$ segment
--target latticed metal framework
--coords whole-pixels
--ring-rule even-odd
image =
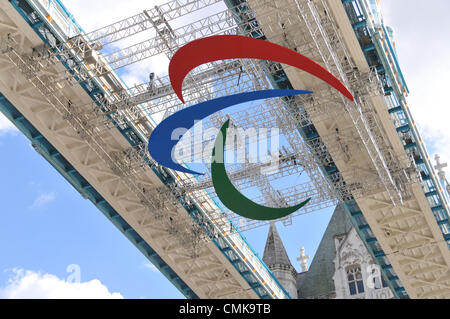
[[[420,181],[412,151],[398,151],[377,111],[378,104],[383,98],[383,82],[374,68],[360,68],[350,53],[325,0],[241,1],[227,1],[228,8],[212,0],[188,1],[176,0],[89,33],[66,36],[63,42],[50,38],[47,45],[34,48],[32,52],[26,52],[17,38],[8,34],[2,35],[1,50],[27,79],[67,121],[92,150],[124,183],[146,208],[139,218],[141,224],[158,222],[177,242],[195,255],[197,247],[206,241],[267,224],[261,221],[247,220],[221,206],[212,187],[210,166],[204,165],[205,175],[198,177],[169,171],[159,166],[146,151],[146,141],[155,125],[154,118],[164,117],[195,103],[235,93],[275,88],[314,88],[314,94],[287,98],[277,98],[232,109],[229,113],[218,112],[202,122],[204,129],[219,128],[227,118],[243,135],[236,135],[237,146],[249,153],[259,131],[266,128],[279,128],[282,141],[281,153],[271,152],[267,156],[278,163],[277,171],[265,175],[268,163],[255,162],[249,156],[242,162],[228,165],[228,175],[239,190],[249,191],[251,199],[268,206],[289,206],[311,197],[311,202],[282,222],[289,224],[294,216],[322,209],[340,202],[349,206],[360,200],[383,194],[383,202],[399,210],[415,197],[412,186]],[[333,89],[291,67],[272,62],[247,59],[227,60],[204,64],[190,73],[184,82],[183,93],[186,104],[181,104],[171,87],[168,77],[150,74],[148,82],[126,88],[116,75],[115,70],[161,54],[170,59],[178,48],[192,40],[218,34],[236,34],[275,42],[301,53],[322,64],[348,87],[356,99],[352,103]],[[124,151],[111,149],[103,135],[114,128],[127,131],[130,137],[140,140]],[[106,46],[150,29],[155,33],[150,39],[112,52],[102,53]],[[143,183],[138,176],[147,170],[155,170],[163,174],[174,176],[174,182],[160,187]],[[79,85],[91,92],[92,101],[86,104],[75,103],[63,93],[66,87]],[[188,163],[194,158],[204,158],[204,150],[214,141],[212,136],[189,145],[194,151],[178,160]],[[201,19],[173,28],[170,22],[209,7]],[[195,216],[180,218],[172,215],[178,206],[198,206]],[[273,185],[285,183],[293,176],[300,177],[288,187],[278,189]],[[63,71],[49,72],[49,67],[61,63],[65,66]],[[36,6],[46,4],[36,0]]]
[[[278,172],[267,177],[259,173],[262,166],[249,170],[249,164],[235,164],[229,174],[240,189],[255,186],[260,190],[267,206],[279,202],[282,193],[290,193],[284,205],[290,205],[312,196],[312,202],[297,214],[309,212],[336,204],[336,198],[344,200],[379,190],[383,186],[388,189],[392,200],[401,200],[402,196],[391,172],[402,174],[403,182],[408,182],[407,175],[396,166],[401,162],[389,153],[389,147],[375,117],[373,108],[364,96],[382,91],[375,73],[361,75],[355,70],[332,24],[328,24],[328,34],[319,23],[312,2],[305,7],[297,3],[297,7],[277,9],[275,14],[270,10],[258,16],[259,21],[271,26],[270,37],[283,39],[282,43],[316,59],[320,58],[331,71],[339,76],[352,91],[358,92],[356,105],[350,103],[328,88],[315,92],[314,98],[266,101],[243,112],[239,111],[226,117],[219,112],[205,123],[206,127],[219,127],[227,117],[236,126],[242,129],[280,127],[288,142],[286,154]],[[102,145],[101,129],[128,123],[139,126],[147,137],[153,125],[148,117],[164,111],[166,116],[184,107],[174,94],[167,76],[127,89],[120,88],[119,84],[111,85],[111,73],[116,66],[121,67],[164,52],[169,57],[182,45],[194,39],[216,34],[238,34],[264,39],[266,36],[246,2],[172,31],[168,21],[202,8],[217,1],[191,2],[185,6],[168,4],[166,13],[160,8],[141,14],[87,34],[73,37],[64,44],[46,50],[46,54],[39,53],[28,56],[18,55],[16,50],[9,50],[10,57],[29,78],[59,109],[84,139],[90,140],[95,149],[114,171],[125,177],[131,190],[138,193],[149,208],[155,210],[155,201],[142,194],[142,188],[134,182],[134,175],[142,169],[150,169],[151,160],[146,153],[144,144],[138,145],[125,154],[109,153],[105,151],[107,145]],[[211,63],[201,66],[189,75],[182,88],[187,105],[200,101],[241,92],[272,88],[271,79],[276,79],[283,70],[280,64],[246,60]],[[107,93],[91,105],[73,105],[70,100],[58,93],[63,86],[56,76],[38,75],[48,65],[49,57],[63,61],[69,66],[63,77],[69,83],[100,81]],[[319,166],[332,163],[330,153],[335,159],[364,151],[368,152],[379,176],[349,171],[345,183],[339,171],[330,179],[324,178]],[[331,136],[322,136],[304,141],[297,127],[309,128],[312,117],[319,119],[342,116],[349,114],[359,134],[358,140],[351,130],[342,130]],[[195,180],[189,175],[180,179],[182,194],[188,194],[200,203],[213,194],[208,173],[206,179]],[[151,39],[112,53],[104,57],[97,49],[150,28],[158,29],[157,36]],[[307,171],[311,181],[276,192],[269,182]],[[315,42],[297,43],[295,38],[289,39],[285,29],[305,23]],[[338,57],[346,61],[344,70],[327,36],[331,31],[335,43],[344,54]],[[258,221],[235,222],[237,228],[248,229],[266,223]],[[174,194],[167,189],[166,196],[160,197],[161,205]],[[293,156],[297,163],[289,162],[283,161]],[[241,218],[228,211],[234,221]],[[328,103],[314,103],[320,99],[327,99]],[[385,155],[381,154],[380,145],[384,146]],[[212,217],[220,212],[209,211]],[[16,47],[14,43],[8,43],[9,48]],[[234,170],[247,173],[237,175]],[[263,4],[260,8],[272,8]],[[203,141],[203,146],[212,141]],[[42,47],[35,52],[43,52]],[[203,147],[193,147],[203,151]]]

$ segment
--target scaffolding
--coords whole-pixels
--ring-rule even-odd
[[[381,73],[381,63],[373,63],[375,49],[388,52],[390,43],[364,17],[368,10],[362,0],[362,12],[357,12],[356,1],[346,1],[343,5],[362,47],[370,66],[369,70],[359,70],[350,55],[325,0],[245,1],[226,1],[230,7],[224,9],[219,0],[174,0],[89,33],[72,33],[71,21],[66,27],[55,17],[47,16],[47,22],[67,31],[57,39],[48,35],[47,44],[25,52],[23,44],[10,34],[2,35],[0,49],[29,81],[105,163],[126,185],[146,208],[139,217],[140,227],[157,224],[194,257],[202,245],[211,240],[225,240],[241,232],[265,225],[264,221],[248,220],[230,211],[220,203],[212,186],[210,166],[204,162],[204,175],[197,177],[163,168],[151,158],[147,150],[147,141],[156,124],[155,118],[163,118],[196,103],[236,93],[275,88],[293,88],[288,79],[296,78],[296,69],[278,63],[248,59],[225,60],[205,64],[191,71],[183,84],[183,95],[187,104],[182,104],[173,91],[168,76],[149,72],[148,81],[127,88],[116,74],[118,69],[161,55],[170,59],[178,48],[195,39],[218,34],[233,34],[271,41],[301,53],[320,63],[348,87],[356,99],[352,103],[327,86],[315,84],[314,94],[266,100],[215,113],[201,123],[204,129],[217,129],[229,118],[233,129],[246,134],[228,139],[227,152],[237,149],[249,154],[264,129],[277,127],[283,142],[279,151],[270,150],[265,158],[277,162],[277,170],[267,174],[268,162],[245,156],[244,161],[227,164],[227,172],[234,185],[255,202],[274,207],[287,207],[311,197],[310,203],[281,221],[286,225],[292,224],[293,217],[342,203],[356,208],[355,200],[386,192],[394,206],[400,206],[412,196],[411,185],[420,183],[446,241],[450,245],[448,221],[448,198],[443,195],[441,187],[448,188],[448,181],[438,182],[403,96],[407,89],[395,58],[388,55],[380,58],[387,69]],[[395,153],[373,104],[376,98],[384,100],[407,155]],[[205,152],[214,140],[214,134],[203,139],[179,142],[177,148],[188,146],[193,152],[179,156],[179,162],[190,164],[197,158],[205,159]],[[117,128],[133,140],[128,149],[112,150],[103,139],[103,132]],[[64,95],[66,86],[82,86],[94,100],[86,104],[75,103]],[[172,181],[160,187],[140,183],[138,176],[149,169]],[[106,49],[145,31],[153,32],[148,40],[112,50]],[[336,163],[348,163],[362,158],[367,167],[338,170]],[[318,134],[316,127],[324,123],[337,125],[326,134]],[[64,70],[56,73],[48,71],[57,63],[62,63]],[[200,19],[187,18],[206,8]],[[50,5],[44,0],[35,0],[36,7]],[[338,128],[336,119],[343,119],[347,126]],[[387,97],[388,92],[394,92],[399,101]],[[194,207],[185,215],[176,211]],[[184,24],[175,23],[179,17],[185,17]],[[376,238],[372,243],[382,253]],[[271,130],[263,139],[273,138]],[[361,29],[367,23],[373,38],[366,29]],[[352,216],[360,216],[361,211],[353,211]],[[289,187],[281,186],[290,178]],[[368,226],[369,238],[375,238]],[[438,162],[439,178],[442,168]]]
[[[261,10],[259,5],[252,9],[245,2],[175,29],[170,26],[171,20],[213,4],[218,1],[173,1],[161,7],[157,7],[87,34],[77,35],[51,48],[39,47],[30,54],[20,53],[18,44],[6,39],[8,55],[25,75],[51,102],[115,172],[126,179],[131,191],[139,195],[151,211],[160,206],[170,198],[188,198],[201,204],[207,201],[218,202],[211,184],[209,167],[206,176],[197,179],[183,174],[178,175],[176,191],[169,188],[158,190],[158,196],[150,201],[144,194],[142,185],[136,185],[133,178],[143,170],[159,166],[148,155],[145,144],[141,143],[124,152],[109,151],[102,143],[101,130],[130,125],[138,128],[140,133],[148,138],[154,125],[150,117],[162,113],[165,117],[189,105],[213,98],[237,93],[271,88],[283,69],[280,64],[244,59],[209,63],[195,69],[185,80],[183,90],[187,104],[183,106],[172,90],[168,77],[151,75],[148,82],[124,90],[111,75],[116,69],[162,53],[170,58],[179,47],[194,39],[216,34],[237,34],[264,39],[265,35],[252,10]],[[280,164],[278,172],[267,176],[260,173],[264,166],[241,163],[230,166],[229,175],[239,190],[257,186],[258,190],[253,199],[269,206],[281,202],[280,194],[289,194],[283,205],[291,204],[312,196],[311,203],[290,217],[317,210],[348,200],[386,189],[395,203],[407,195],[407,185],[414,174],[408,166],[408,174],[398,164],[406,162],[394,157],[367,96],[381,91],[381,84],[375,73],[361,74],[356,71],[331,21],[324,23],[312,2],[302,3],[295,1],[296,7],[277,8],[275,15],[270,10],[257,17],[270,27],[270,36],[274,39],[280,38],[285,45],[313,57],[320,53],[321,61],[355,93],[356,103],[350,103],[327,88],[314,92],[314,97],[297,97],[293,99],[273,99],[227,115],[219,113],[204,121],[205,128],[218,127],[227,117],[237,127],[242,129],[280,127],[287,142],[279,159]],[[329,178],[324,176],[321,166],[327,166],[337,159],[347,160],[356,152],[368,152],[378,175],[362,172],[337,172]],[[319,136],[305,140],[299,131],[312,125],[311,119],[318,121],[338,116],[350,116],[357,130],[345,128],[329,136]],[[66,84],[88,84],[97,81],[105,90],[89,105],[75,105],[60,93]],[[247,220],[223,208],[212,205],[208,215],[226,229],[231,220],[237,230],[249,229],[262,225],[266,222]],[[103,47],[149,29],[156,30],[154,38],[104,55],[100,51]],[[305,171],[309,180],[290,189],[276,191],[270,183]],[[62,61],[67,67],[62,74],[50,75],[41,72],[49,66],[49,61]],[[299,24],[306,26],[306,31],[293,39],[285,31]],[[192,148],[202,150],[209,141],[205,140]],[[246,139],[241,147],[250,148]]]

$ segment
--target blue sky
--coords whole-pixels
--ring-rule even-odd
[[[32,148],[29,141],[0,115],[0,171],[0,211],[3,227],[0,233],[0,297],[48,297],[54,294],[77,296],[84,295],[89,291],[99,297],[150,298],[181,298],[182,296],[165,277],[155,270],[148,261],[90,202],[86,200],[43,158]],[[411,92],[409,103],[424,136],[430,153],[439,152],[445,160],[450,160],[450,130],[446,122],[449,112],[444,106],[448,105],[446,94],[446,80],[450,71],[450,45],[447,41],[450,23],[446,16],[450,6],[447,0],[435,1],[387,0],[382,3],[386,23],[394,28],[400,63]],[[307,254],[313,255],[318,246],[333,209],[323,211],[296,217],[292,226],[286,227],[279,224],[278,229],[294,266],[299,270],[297,259],[301,245],[305,246]],[[86,31],[153,6],[146,1],[133,0],[125,6],[123,1],[108,1],[108,7],[95,17],[87,5],[93,1],[72,0],[66,5]],[[268,227],[264,227],[244,233],[253,248],[262,256]],[[80,265],[82,289],[75,291],[66,281],[71,274],[65,270],[72,264]],[[123,74],[127,83],[139,82],[145,76],[135,68],[131,68]],[[98,0],[93,6],[101,5]]]
[[[42,157],[32,148],[29,141],[20,132],[10,131],[0,136],[0,154],[9,154],[0,158],[0,197],[3,228],[0,235],[0,287],[8,286],[8,280],[14,277],[14,269],[30,270],[37,273],[54,275],[64,281],[71,274],[65,270],[71,264],[80,265],[82,283],[97,279],[112,292],[117,292],[127,298],[179,298],[183,297],[166,278],[154,269],[149,262],[115,227],[90,201],[86,200]],[[304,245],[310,253],[319,242],[330,215],[325,212],[317,212],[313,214],[297,217],[293,226],[285,227],[278,225],[279,229],[286,241],[286,246],[293,262],[298,255],[300,245]],[[255,249],[262,257],[267,227],[243,233]],[[41,291],[34,287],[35,291],[27,291],[29,296]]]
[[[76,264],[80,266],[82,283],[97,278],[108,287],[110,292],[118,292],[123,296],[129,298],[166,298],[183,296],[161,274],[151,267],[148,261],[115,227],[90,201],[83,199],[79,193],[43,158],[32,148],[29,141],[20,133],[12,132],[0,136],[0,153],[9,155],[2,156],[0,162],[0,174],[1,178],[0,189],[1,211],[3,228],[0,234],[0,286],[4,286],[13,273],[12,269],[22,269],[51,274],[66,280],[70,274],[66,270],[69,264]]]

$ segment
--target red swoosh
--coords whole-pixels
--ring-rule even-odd
[[[243,58],[269,60],[290,65],[307,72],[326,82],[341,93],[350,100],[354,100],[353,96],[345,86],[332,74],[320,65],[312,60],[299,53],[287,48],[264,40],[251,38],[237,35],[217,35],[192,41],[179,49],[172,58],[169,65],[169,75],[172,86],[179,99],[185,104],[182,94],[182,84],[184,79],[189,72],[196,67],[205,63],[227,59]]]

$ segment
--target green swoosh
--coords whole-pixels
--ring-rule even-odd
[[[251,219],[258,220],[272,220],[284,217],[296,211],[309,202],[311,198],[308,199],[295,206],[280,208],[273,208],[260,205],[248,199],[237,190],[231,182],[226,173],[224,162],[224,153],[226,138],[226,134],[229,124],[229,120],[227,120],[220,129],[220,132],[216,138],[212,154],[212,162],[211,166],[212,180],[217,196],[226,207],[238,215]],[[216,154],[216,149],[218,150],[217,155]]]

